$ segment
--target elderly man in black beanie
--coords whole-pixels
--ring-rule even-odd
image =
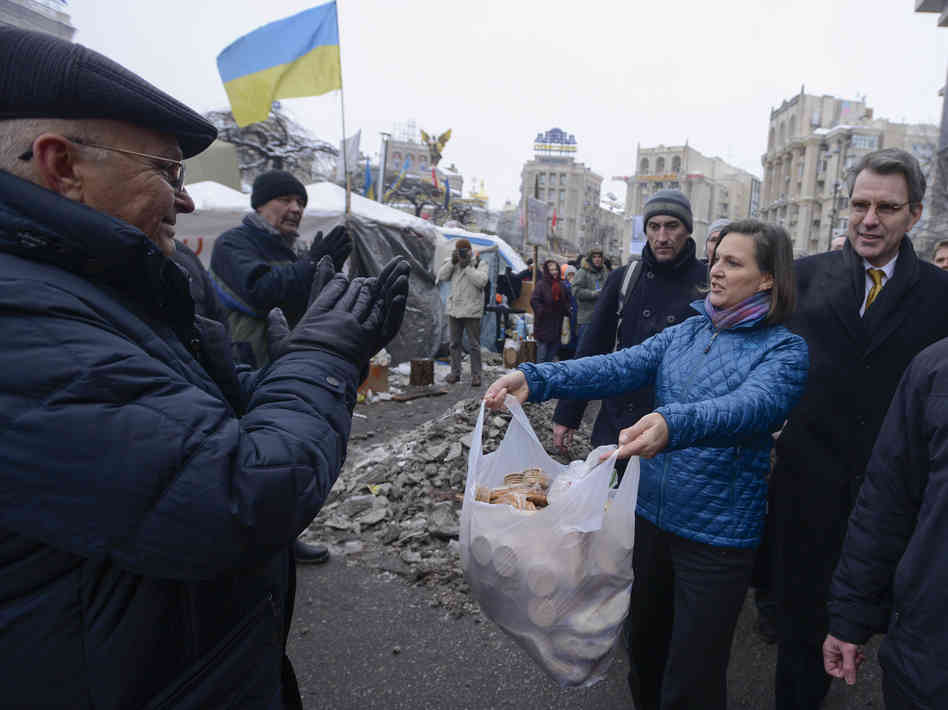
[[[245,216],[241,225],[225,232],[216,240],[211,259],[211,276],[220,300],[229,313],[228,319],[233,342],[248,344],[254,359],[253,365],[263,367],[269,362],[266,333],[267,315],[272,308],[281,308],[292,328],[307,309],[315,266],[324,255],[331,256],[336,271],[340,271],[352,248],[351,240],[344,226],[337,226],[324,240],[321,232],[315,236],[307,253],[301,257],[294,247],[307,199],[306,187],[290,173],[282,170],[272,170],[258,176],[253,183],[251,206],[254,211]]]
[[[295,569],[290,559],[291,542],[319,511],[344,461],[357,385],[372,355],[387,343],[400,326],[408,290],[407,263],[393,262],[375,279],[346,279],[326,257],[314,268],[315,299],[295,327],[275,345],[272,365],[257,372],[235,368],[223,325],[195,317],[185,273],[171,259],[176,215],[194,208],[183,186],[183,162],[212,143],[216,129],[192,110],[100,54],[48,35],[0,26],[0,455],[0,684],[4,707],[189,708],[300,708],[300,696],[284,647],[292,612]]]

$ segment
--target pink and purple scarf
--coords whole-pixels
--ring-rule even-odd
[[[715,329],[719,331],[729,329],[754,320],[766,315],[769,311],[771,303],[771,290],[759,292],[730,308],[720,309],[712,305],[710,301],[710,293],[705,300],[705,307]]]

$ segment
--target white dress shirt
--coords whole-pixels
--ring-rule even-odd
[[[865,278],[865,289],[863,303],[860,309],[860,317],[864,316],[866,308],[865,304],[869,294],[875,283],[869,275],[868,270],[872,268],[880,269],[883,271],[882,288],[884,288],[886,284],[893,276],[898,256],[898,252],[892,259],[892,260],[882,267],[874,267],[864,258],[863,263]]]

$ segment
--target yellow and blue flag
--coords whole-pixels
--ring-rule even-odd
[[[342,87],[337,9],[334,1],[266,25],[238,39],[222,51],[217,58],[218,69],[230,101],[233,115],[239,127],[267,119],[273,100],[319,95]]]

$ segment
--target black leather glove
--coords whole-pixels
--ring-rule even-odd
[[[237,414],[242,414],[243,405],[240,386],[232,354],[232,344],[227,330],[221,323],[195,314],[195,325],[200,341],[198,360],[212,380],[217,384]]]
[[[287,351],[288,337],[291,331],[284,313],[281,308],[273,308],[268,314],[267,319],[266,340],[269,357],[271,362]],[[335,269],[331,257],[327,255],[321,258],[316,267],[310,289],[308,301],[308,307],[312,304],[332,279],[335,273]]]
[[[409,288],[409,280],[410,268],[408,260],[402,257],[395,257],[384,266],[377,280],[377,288],[379,292],[379,296],[383,301],[383,314],[381,327],[378,332],[373,355],[387,345],[399,331],[402,323],[406,307]]]
[[[290,351],[325,351],[336,355],[364,370],[373,354],[384,320],[384,302],[374,278],[367,279],[359,278],[350,281],[344,274],[336,274],[317,296],[298,324],[277,347],[276,358]]]
[[[344,225],[339,225],[330,231],[329,235],[324,238],[321,232],[317,232],[310,247],[310,257],[317,265],[324,256],[330,256],[336,273],[341,271],[344,263],[352,251],[352,241],[347,229]]]

